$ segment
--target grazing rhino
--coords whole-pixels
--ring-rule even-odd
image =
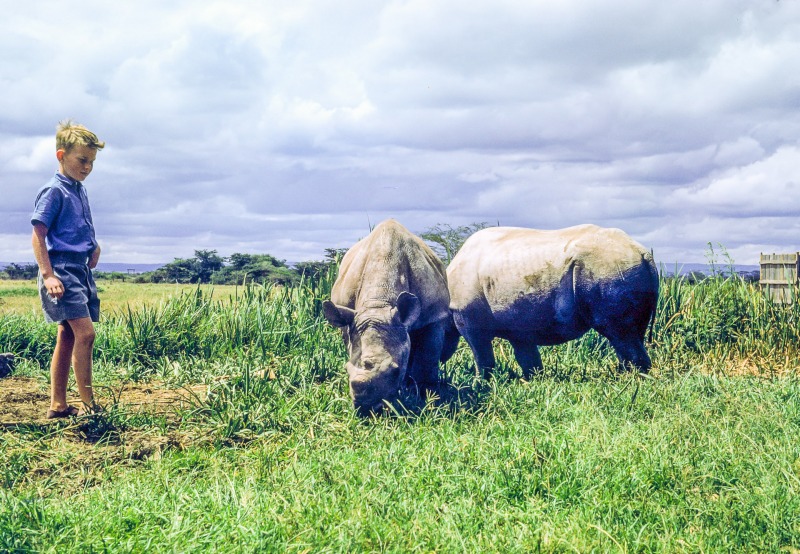
[[[651,362],[644,345],[647,328],[654,316],[658,297],[658,274],[651,253],[620,230],[588,225],[581,225],[559,230],[540,230],[504,227],[489,228],[476,232],[466,241],[449,266],[447,271],[454,324],[473,352],[479,372],[490,374],[495,364],[491,339],[499,337],[509,340],[525,377],[543,368],[537,345],[554,345],[578,338],[590,329],[594,329],[609,340],[616,352],[621,368],[634,367],[643,372],[650,370]],[[448,334],[445,359],[452,353],[457,336]]]
[[[438,365],[442,351],[444,332],[450,320],[449,297],[444,266],[428,246],[395,220],[391,219],[378,224],[369,235],[354,245],[342,259],[338,276],[333,286],[330,299],[323,302],[323,313],[328,322],[340,329],[350,357],[346,365],[349,376],[350,392],[356,408],[363,413],[380,410],[384,400],[392,400],[404,383],[413,383],[423,390],[438,383]]]

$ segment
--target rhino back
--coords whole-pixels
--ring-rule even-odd
[[[343,257],[338,277],[332,288],[331,299],[336,304],[359,310],[366,302],[378,300],[393,303],[401,292],[409,292],[420,298],[422,314],[414,328],[449,317],[449,295],[444,267],[433,251],[420,239],[395,220],[391,219],[378,224],[369,235],[355,244]]]
[[[540,230],[504,227],[489,228],[477,232],[467,240],[448,268],[452,309],[459,310],[482,305],[497,315],[507,308],[525,301],[527,314],[535,312],[545,319],[568,319],[575,306],[575,289],[600,281],[613,281],[633,268],[641,265],[643,259],[652,261],[650,253],[620,230],[601,228],[594,225],[580,225],[560,230]]]

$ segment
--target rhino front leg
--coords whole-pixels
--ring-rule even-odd
[[[519,364],[525,379],[529,379],[533,374],[537,374],[542,371],[543,365],[537,345],[526,341],[512,341],[511,344],[513,348],[516,361]]]
[[[444,364],[451,358],[457,349],[461,336],[452,320],[453,319],[448,319],[444,326],[444,338],[440,362]]]
[[[494,371],[495,363],[495,359],[492,340],[494,336],[478,332],[468,331],[462,333],[472,352],[476,363],[476,376],[489,379]]]
[[[408,377],[422,392],[437,385],[439,381],[439,361],[441,357],[445,333],[445,322],[437,322],[410,333],[411,351]]]

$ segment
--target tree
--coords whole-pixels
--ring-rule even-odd
[[[325,261],[305,261],[303,262],[299,262],[294,265],[294,269],[297,274],[304,278],[313,278],[319,275],[326,273],[331,264]]]
[[[238,271],[242,270],[249,264],[253,262],[253,256],[248,254],[234,253],[228,259],[229,264],[232,269]]]
[[[223,267],[223,259],[218,255],[216,250],[195,250],[195,257],[186,259],[176,258],[171,262],[152,272],[150,280],[154,282],[165,282],[190,283],[195,284],[212,282],[212,276]]]
[[[38,273],[38,266],[35,264],[30,264],[20,265],[15,263],[11,263],[4,270],[8,277],[10,279],[14,280],[23,279],[27,280],[36,278]]]
[[[213,282],[223,284],[239,284],[245,281],[258,282],[272,282],[286,284],[294,282],[297,278],[293,271],[286,264],[285,260],[280,260],[268,254],[258,254],[254,255],[235,253],[227,258],[227,264],[213,274]]]
[[[325,258],[321,261],[306,261],[295,264],[294,269],[301,278],[318,282],[326,276],[335,279],[336,272],[341,260],[348,250],[345,248],[325,248]]]
[[[327,263],[336,264],[338,265],[342,259],[349,249],[347,248],[325,248],[325,257],[324,259]]]
[[[430,246],[434,251],[442,260],[445,266],[449,265],[455,255],[468,237],[477,231],[488,227],[488,223],[482,222],[463,226],[453,227],[448,224],[437,224],[421,234],[421,238],[428,242]]]
[[[284,260],[280,260],[268,254],[253,254],[235,253],[226,258],[220,257],[216,250],[195,250],[195,256],[187,259],[176,258],[171,262],[152,272],[140,277],[136,281],[191,283],[239,284],[246,281],[265,283],[269,282],[287,285],[296,283],[302,278],[318,281],[324,277],[328,277],[336,268],[347,249],[326,248],[325,260],[298,263],[294,268],[290,268]]]
[[[208,283],[212,281],[212,275],[223,267],[224,261],[222,257],[218,256],[217,250],[195,250],[195,256],[194,260],[196,261],[194,279],[190,282]]]
[[[189,259],[175,258],[174,261],[163,266],[151,273],[151,281],[156,283],[161,282],[190,283],[197,283],[196,262],[194,258]]]

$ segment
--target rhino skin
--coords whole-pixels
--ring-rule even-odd
[[[489,376],[496,364],[491,340],[496,336],[509,340],[525,378],[543,369],[538,345],[556,345],[579,337],[592,328],[609,340],[623,368],[648,372],[652,363],[643,344],[648,326],[654,318],[658,297],[658,273],[651,253],[620,230],[587,224],[556,230],[540,230],[506,227],[489,228],[478,231],[467,240],[449,265],[447,272],[454,325],[469,345],[475,358],[478,372]],[[447,339],[446,354],[452,354],[454,333],[450,332]]]
[[[323,313],[329,323],[340,328],[349,357],[346,366],[349,377],[350,393],[356,408],[363,413],[380,411],[384,400],[392,401],[403,384],[413,384],[423,391],[439,383],[438,366],[442,351],[445,329],[450,322],[449,297],[444,266],[432,250],[420,239],[395,220],[389,219],[377,225],[369,235],[355,244],[343,257],[337,278],[332,288],[331,299],[323,302]]]

